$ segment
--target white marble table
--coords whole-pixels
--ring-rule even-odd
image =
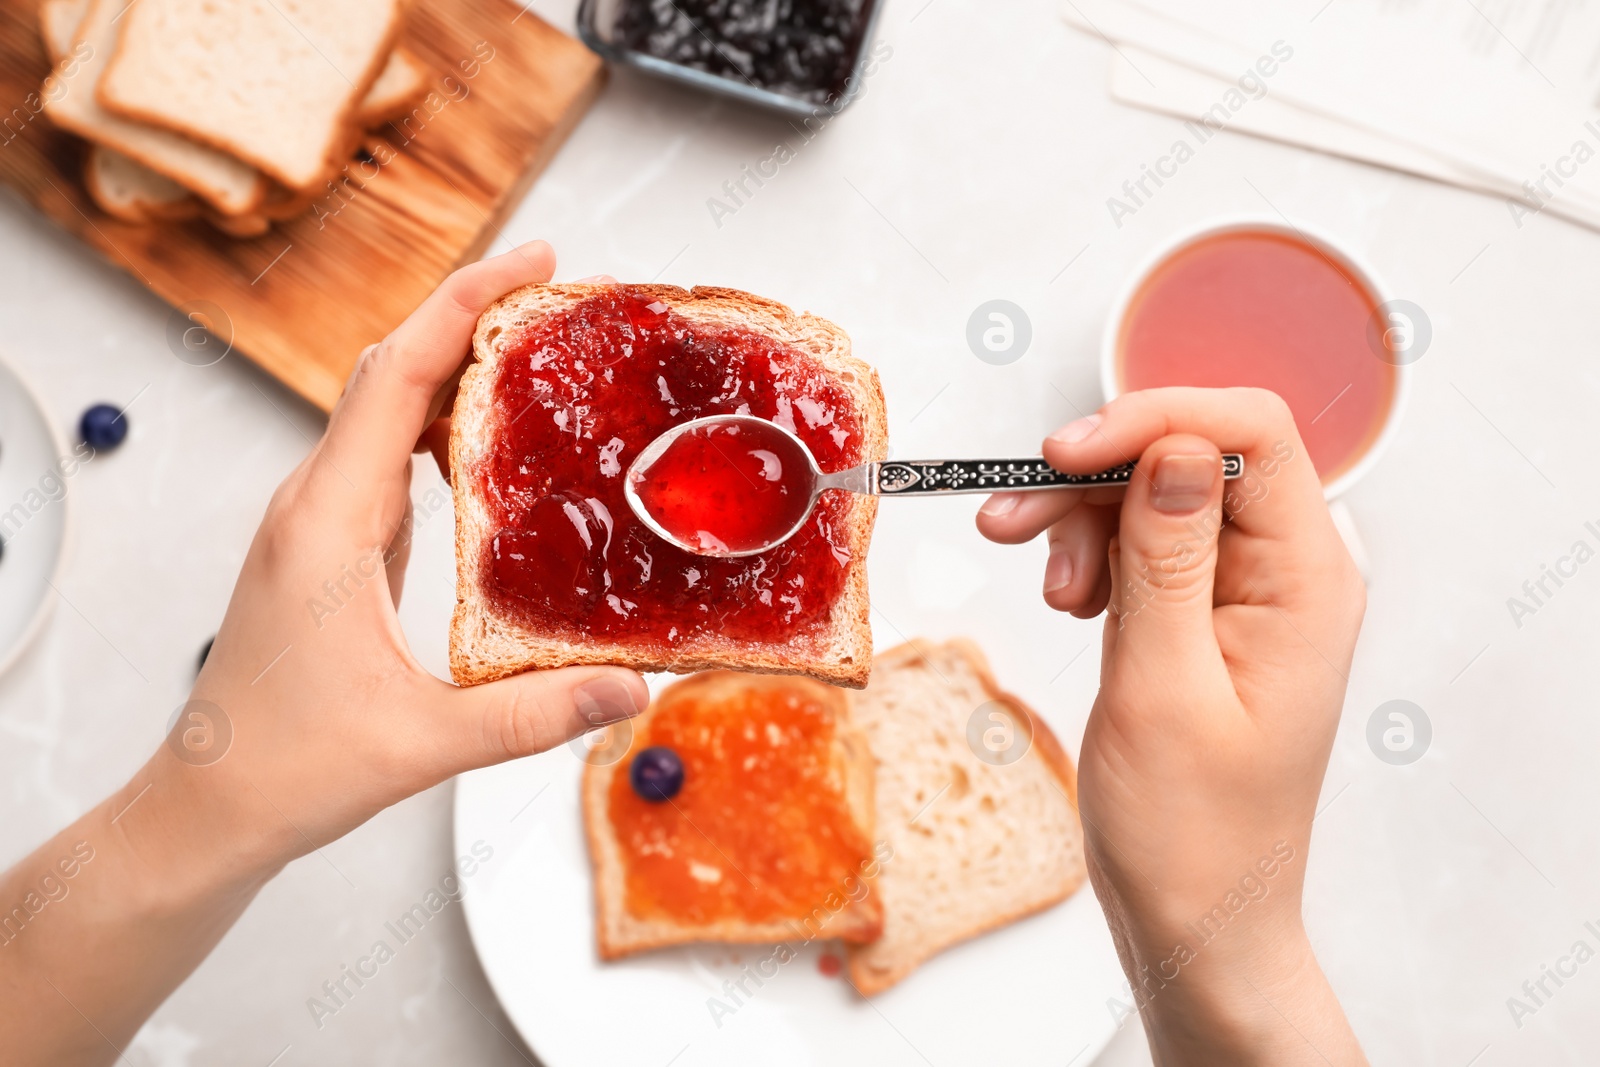
[[[1322,959],[1375,1063],[1447,1066],[1594,1062],[1600,1015],[1600,963],[1585,963],[1517,1026],[1506,1002],[1571,951],[1600,913],[1595,636],[1600,629],[1600,564],[1584,566],[1519,626],[1506,604],[1600,520],[1594,425],[1600,401],[1594,306],[1600,287],[1600,236],[1544,216],[1516,226],[1502,202],[1238,135],[1217,136],[1120,229],[1105,201],[1171,144],[1178,123],[1108,101],[1103,46],[1069,32],[1045,0],[894,0],[879,33],[894,49],[855,106],[807,145],[780,121],[620,74],[506,229],[510,238],[548,237],[563,255],[562,274],[728,284],[779,297],[842,322],[885,378],[896,446],[904,455],[1012,452],[1099,399],[1094,357],[1108,300],[1131,266],[1172,231],[1220,213],[1281,213],[1339,235],[1433,320],[1434,346],[1419,364],[1405,429],[1385,462],[1346,498],[1371,552],[1371,603],[1317,825],[1305,907]],[[321,417],[241,359],[195,369],[167,351],[165,306],[9,198],[0,207],[0,347],[30,375],[65,430],[92,401],[134,402],[128,443],[73,478],[74,551],[51,622],[26,658],[0,681],[0,864],[10,862],[121,783],[153,747],[186,691],[268,494],[320,431]],[[410,800],[283,873],[128,1050],[132,1064],[524,1063],[525,1054],[479,971],[458,909],[444,912],[336,1016],[315,1024],[305,1001],[448,870],[450,786]],[[1050,615],[1035,598],[1043,546],[1006,549],[972,541],[875,561],[874,582],[923,583],[931,619],[1025,610],[1067,656],[1092,640],[1093,625]],[[402,617],[422,662],[443,673],[452,563],[448,523],[421,531]],[[1033,320],[1032,350],[1010,367],[980,363],[963,341],[969,312],[992,297],[1019,303]],[[1416,701],[1433,721],[1432,750],[1407,768],[1378,761],[1364,739],[1370,712],[1394,697]],[[793,159],[720,225],[706,203],[783,141],[798,146]],[[1055,721],[1080,728],[1095,686],[1094,650],[1050,687]],[[997,649],[1000,672],[1041,693],[1061,664],[1028,663]],[[1102,1063],[1149,1062],[1136,1026],[1127,1028]],[[534,4],[557,24],[571,23],[570,0]]]

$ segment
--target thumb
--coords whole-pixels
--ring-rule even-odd
[[[483,766],[546,751],[594,728],[633,717],[643,711],[649,702],[649,691],[637,672],[621,668],[572,667],[556,670],[532,672],[454,691],[463,727],[458,763],[464,768]]]
[[[1215,444],[1194,435],[1180,434],[1159,438],[1144,451],[1122,503],[1118,536],[1117,580],[1110,605],[1118,617],[1118,654],[1172,658],[1216,649],[1212,613],[1223,483],[1220,454]]]

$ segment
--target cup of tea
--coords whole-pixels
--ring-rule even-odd
[[[1393,299],[1370,269],[1324,234],[1277,220],[1243,218],[1211,223],[1187,232],[1161,247],[1136,271],[1113,305],[1102,343],[1102,385],[1108,400],[1128,391],[1165,386],[1253,386],[1273,390],[1287,402],[1328,499],[1336,498],[1370,470],[1396,433],[1409,389],[1409,365],[1421,356],[1431,338],[1427,320],[1415,305]]]

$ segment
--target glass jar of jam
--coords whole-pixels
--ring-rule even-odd
[[[875,67],[870,40],[883,0],[582,0],[578,12],[578,32],[587,45],[610,61],[802,117],[839,112],[858,94],[864,79]]]

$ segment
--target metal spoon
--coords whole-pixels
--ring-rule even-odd
[[[636,456],[625,474],[624,491],[629,507],[640,521],[667,542],[695,554],[728,558],[748,556],[766,552],[789,539],[804,526],[822,492],[834,489],[875,496],[935,496],[1128,485],[1136,465],[1132,462],[1089,475],[1066,474],[1053,469],[1043,458],[944,460],[896,460],[868,463],[830,474],[820,470],[809,448],[797,435],[776,423],[746,415],[715,415],[684,422],[661,434]],[[779,537],[759,547],[745,550],[720,550],[685,541],[665,528],[648,510],[636,489],[646,473],[681,434],[712,426],[729,426],[754,423],[764,429],[776,429],[792,442],[809,464],[810,502],[801,517]],[[1230,452],[1221,456],[1225,479],[1238,478],[1244,471],[1243,455]]]

